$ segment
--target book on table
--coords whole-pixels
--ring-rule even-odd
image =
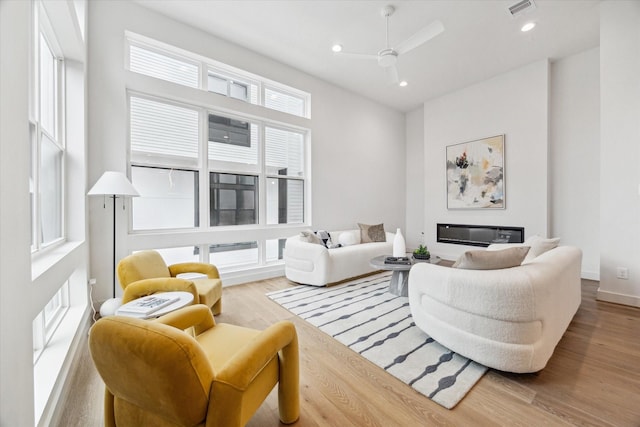
[[[150,295],[131,301],[118,309],[119,314],[147,316],[179,300],[179,297],[175,296],[164,296],[161,294],[153,294],[155,295]]]
[[[407,265],[411,265],[411,260],[407,257],[392,257],[388,256],[384,259],[385,264],[392,264]]]

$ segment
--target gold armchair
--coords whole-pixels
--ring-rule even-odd
[[[211,311],[203,304],[183,308],[153,321],[117,316],[102,318],[90,330],[89,347],[96,367],[106,386],[104,407],[106,427],[149,426],[173,426],[230,427],[243,426],[247,423],[277,383],[280,420],[287,425],[294,422],[299,418],[299,368],[297,335],[294,325],[287,321],[281,321],[262,331],[226,324],[216,324]],[[182,331],[194,326],[195,338]]]
[[[117,269],[118,279],[124,291],[123,298],[123,303],[157,292],[176,291],[185,291],[194,294],[194,303],[199,303],[210,307],[214,315],[220,314],[222,307],[222,283],[217,269],[214,265],[194,262],[176,264],[167,266],[162,257],[157,251],[147,250],[134,253],[122,259],[118,264]],[[175,278],[182,273],[197,273],[204,274],[208,277],[189,280]]]

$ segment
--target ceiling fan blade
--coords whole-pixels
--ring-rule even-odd
[[[415,48],[421,45],[440,34],[444,31],[444,27],[441,22],[436,20],[427,26],[418,31],[410,37],[396,46],[395,51],[399,54],[406,53]]]
[[[385,72],[387,76],[388,81],[393,84],[397,84],[399,82],[399,78],[398,73],[396,66],[390,66],[385,68]]]
[[[357,59],[371,59],[376,60],[378,59],[378,55],[368,54],[357,53],[347,52],[342,51],[340,52],[336,52],[335,55],[338,56],[342,56],[349,57]]]

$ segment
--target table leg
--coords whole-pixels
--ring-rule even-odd
[[[395,295],[407,297],[408,295],[408,276],[409,271],[393,270],[391,278],[389,288],[389,292]]]

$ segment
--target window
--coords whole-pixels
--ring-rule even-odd
[[[241,225],[258,223],[258,176],[215,173],[210,173],[210,201],[211,205],[210,209],[211,215],[210,222],[211,226]]]
[[[194,228],[199,225],[198,192],[198,171],[193,171],[158,167],[132,166],[131,171],[132,183],[142,197],[132,198],[133,208],[133,230],[140,230]]]
[[[34,37],[34,62],[31,91],[34,95],[30,104],[30,113],[31,121],[29,125],[31,149],[31,165],[29,186],[31,197],[31,250],[35,252],[64,239],[63,215],[64,197],[63,185],[64,176],[65,149],[62,128],[64,106],[63,77],[63,60],[54,37],[44,13],[38,15],[40,25],[33,26],[36,30]]]
[[[129,71],[149,76],[185,86],[203,90],[286,113],[301,117],[310,117],[310,94],[269,80],[253,74],[172,46],[149,39],[143,36],[126,32],[129,50]],[[206,82],[199,83],[200,69],[206,77]]]
[[[196,94],[191,90],[175,88],[167,95],[165,85],[150,79],[141,85],[147,93],[131,90],[129,94],[130,118],[130,160],[131,180],[142,196],[132,199],[133,236],[169,229],[181,236],[186,247],[170,249],[177,259],[189,260],[194,257],[229,270],[282,262],[284,243],[292,230],[309,220],[305,206],[310,187],[307,172],[309,131],[299,125],[305,122],[293,115],[306,117],[308,113],[309,95],[295,89],[175,48],[129,34],[130,70],[144,75],[194,87],[181,81],[180,70],[192,76],[184,79],[192,81],[197,67],[201,74],[200,89],[244,102],[217,103],[222,97]],[[279,116],[277,123],[267,108],[291,114]],[[265,115],[256,107],[245,108],[245,103],[263,106]]]
[[[66,280],[60,288],[46,305],[42,311],[37,315],[32,324],[33,334],[34,364],[52,337],[56,329],[69,307],[69,282]]]

